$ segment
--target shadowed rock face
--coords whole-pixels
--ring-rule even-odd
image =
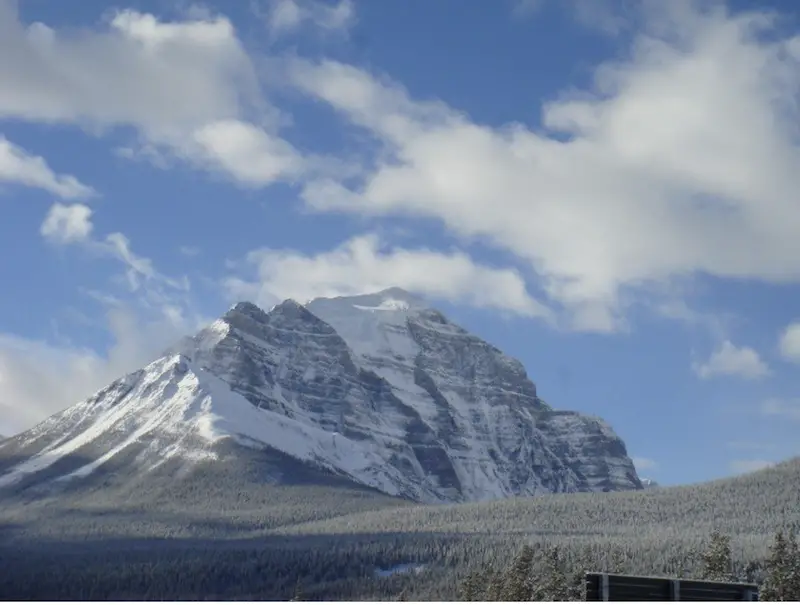
[[[90,398],[0,446],[0,488],[9,472],[25,478],[21,485],[78,471],[77,481],[126,457],[125,474],[150,473],[159,460],[228,464],[216,454],[221,438],[240,447],[274,450],[331,475],[390,494],[424,502],[483,500],[555,492],[628,490],[642,487],[622,442],[603,421],[573,412],[556,412],[541,400],[521,364],[448,320],[416,298],[396,288],[372,295],[313,301],[306,306],[287,300],[267,312],[248,302],[238,303],[212,325],[180,343],[171,354],[109,385]],[[51,460],[69,454],[72,464],[59,464]]]

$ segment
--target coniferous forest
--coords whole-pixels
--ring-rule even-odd
[[[797,530],[800,526],[800,459],[747,475],[708,483],[635,492],[565,494],[456,505],[418,505],[347,485],[266,486],[261,492],[241,489],[234,474],[209,477],[210,469],[199,471],[203,483],[149,481],[124,494],[115,492],[113,478],[102,479],[94,490],[4,496],[0,520],[0,598],[55,600],[158,599],[397,600],[582,600],[584,571],[756,582],[763,600],[790,600],[800,598]]]

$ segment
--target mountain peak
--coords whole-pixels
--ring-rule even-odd
[[[328,307],[333,306],[349,307],[365,311],[388,311],[403,312],[423,310],[429,308],[427,302],[422,298],[399,287],[392,287],[377,292],[347,296],[329,297],[320,297],[309,302],[306,306],[311,309],[322,306]]]
[[[224,316],[226,319],[236,315],[243,315],[258,321],[263,321],[266,319],[267,313],[262,309],[253,303],[246,301],[241,301],[234,304]]]
[[[111,468],[127,468],[118,475],[138,479],[171,459],[169,469],[188,469],[198,461],[221,466],[230,463],[217,455],[249,456],[241,447],[278,452],[303,464],[389,494],[426,502],[469,501],[554,492],[638,489],[642,487],[623,443],[604,422],[572,412],[554,412],[538,398],[535,386],[520,363],[445,318],[418,297],[400,288],[390,288],[370,294],[317,299],[304,306],[288,298],[267,312],[251,302],[238,302],[222,317],[146,367],[119,380],[20,437],[0,444],[0,487],[36,485],[54,478],[74,481]]]

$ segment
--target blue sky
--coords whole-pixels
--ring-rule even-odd
[[[454,0],[188,2],[66,3],[0,0],[0,284],[0,434],[21,431],[147,361],[181,335],[195,330],[240,298],[268,306],[279,300],[367,292],[397,285],[425,295],[456,321],[522,361],[550,405],[603,416],[625,440],[641,474],[667,484],[694,482],[751,470],[800,453],[796,435],[800,424],[800,222],[797,100],[800,92],[800,20],[783,2],[520,0],[473,2]]]

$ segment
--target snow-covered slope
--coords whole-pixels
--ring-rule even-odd
[[[179,468],[217,461],[218,444],[224,442],[247,448],[270,448],[312,467],[388,494],[425,502],[480,500],[550,492],[637,489],[642,488],[622,442],[603,421],[568,412],[556,412],[540,400],[522,365],[460,328],[410,294],[394,288],[374,295],[313,301],[306,306],[287,300],[267,313],[250,303],[239,303],[217,321],[143,369],[122,378],[85,401],[0,444],[0,489],[24,488],[35,478],[71,486],[124,456],[127,474],[147,474],[168,463]]]
[[[624,446],[608,425],[598,419],[571,412],[555,412],[539,398],[521,363],[451,322],[419,299],[396,287],[375,294],[310,301],[307,308],[335,328],[355,353],[359,364],[385,379],[437,434],[462,498],[471,501],[516,495],[567,491],[635,489],[640,485]]]

